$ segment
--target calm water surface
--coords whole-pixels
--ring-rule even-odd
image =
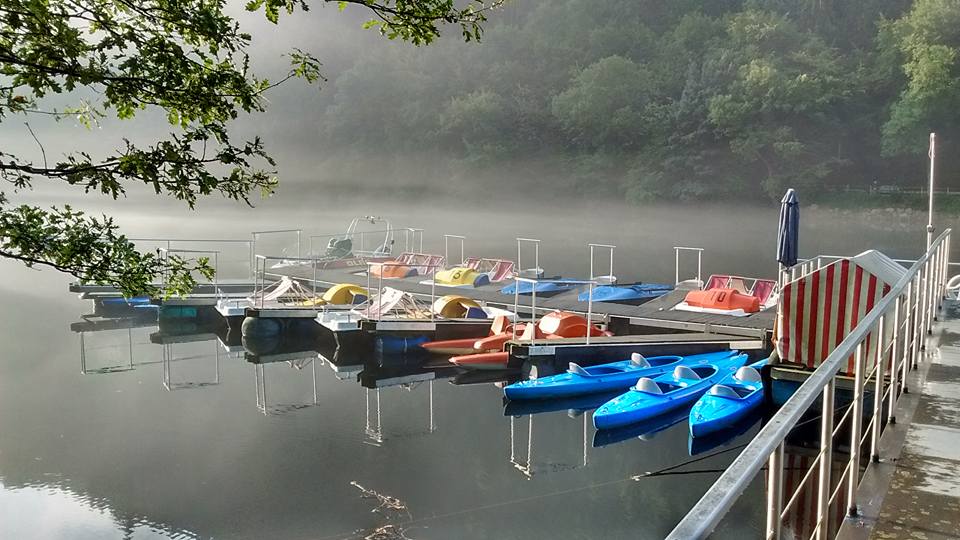
[[[363,386],[384,373],[373,358],[337,357],[339,364],[368,364],[335,372],[322,342],[276,344],[281,351],[308,351],[288,362],[250,363],[241,346],[228,347],[214,334],[200,335],[191,343],[157,344],[155,324],[80,334],[70,329],[92,307],[67,291],[67,277],[0,261],[5,309],[0,314],[0,538],[361,538],[383,525],[402,523],[409,538],[662,538],[736,455],[729,451],[676,469],[693,473],[632,478],[691,460],[685,422],[656,433],[595,448],[589,415],[566,411],[505,417],[500,388],[492,384],[455,385],[444,371],[433,380],[372,390]],[[250,229],[300,226],[313,233],[338,232],[355,213],[382,213],[399,225],[425,227],[425,248],[442,251],[441,233],[467,235],[467,254],[514,257],[516,236],[542,238],[541,264],[550,274],[583,275],[588,267],[586,242],[616,243],[615,273],[624,280],[673,280],[673,245],[706,246],[703,271],[773,276],[776,209],[668,208],[649,210],[602,206],[463,213],[450,205],[393,207],[368,201],[335,211],[216,210],[197,216],[178,209],[125,211],[117,216],[131,236],[194,236],[244,238]],[[918,224],[879,225],[863,216],[810,213],[803,227],[802,253],[853,252],[876,246],[895,256],[917,256],[924,233]],[[763,483],[758,479],[716,537],[754,537],[762,526]],[[366,497],[354,483],[401,500],[409,512],[376,511],[379,501]],[[244,274],[244,251],[222,254],[226,273]],[[292,250],[290,237],[264,242],[263,251]],[[741,445],[756,431],[755,427],[719,450]],[[403,374],[402,365],[385,370]]]

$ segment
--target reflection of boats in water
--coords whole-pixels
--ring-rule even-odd
[[[689,411],[685,408],[680,408],[647,420],[618,428],[598,430],[594,435],[593,442],[593,447],[601,447],[636,438],[648,440],[658,433],[674,426],[687,419]]]
[[[705,453],[726,445],[733,441],[737,440],[740,436],[751,430],[762,417],[762,413],[758,411],[754,411],[753,413],[733,425],[722,431],[701,437],[688,437],[688,451],[691,456]]]
[[[509,401],[504,406],[504,416],[510,416],[531,415],[565,410],[569,412],[575,412],[579,413],[595,409],[604,403],[621,394],[621,390],[596,394],[588,394],[572,397],[551,399],[533,400]]]

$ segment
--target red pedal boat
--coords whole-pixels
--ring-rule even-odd
[[[517,339],[522,340],[568,338],[586,337],[588,330],[588,323],[584,317],[572,313],[560,311],[555,311],[543,316],[536,325],[523,325],[522,331],[519,325]],[[509,353],[502,350],[504,345],[514,337],[512,330],[496,334],[476,341],[473,349],[486,352],[456,356],[450,359],[451,363],[466,369],[504,369],[508,367]],[[589,331],[591,336],[609,336],[614,334],[595,325],[591,325]],[[490,351],[491,347],[496,347],[501,350]]]

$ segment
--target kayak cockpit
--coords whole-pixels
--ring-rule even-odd
[[[710,389],[709,394],[710,395],[723,398],[734,399],[741,399],[745,398],[757,390],[741,386],[733,385],[717,384]]]

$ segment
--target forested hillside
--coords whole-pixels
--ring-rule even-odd
[[[960,0],[515,0],[503,10],[491,13],[480,45],[447,38],[436,48],[382,47],[355,54],[347,67],[330,76],[320,129],[324,149],[342,164],[376,159],[386,178],[411,161],[425,183],[482,177],[483,189],[548,189],[632,200],[777,197],[787,185],[815,192],[847,186],[919,185],[925,174],[927,134],[937,130],[942,141],[941,164],[946,180],[954,175],[960,122]]]

